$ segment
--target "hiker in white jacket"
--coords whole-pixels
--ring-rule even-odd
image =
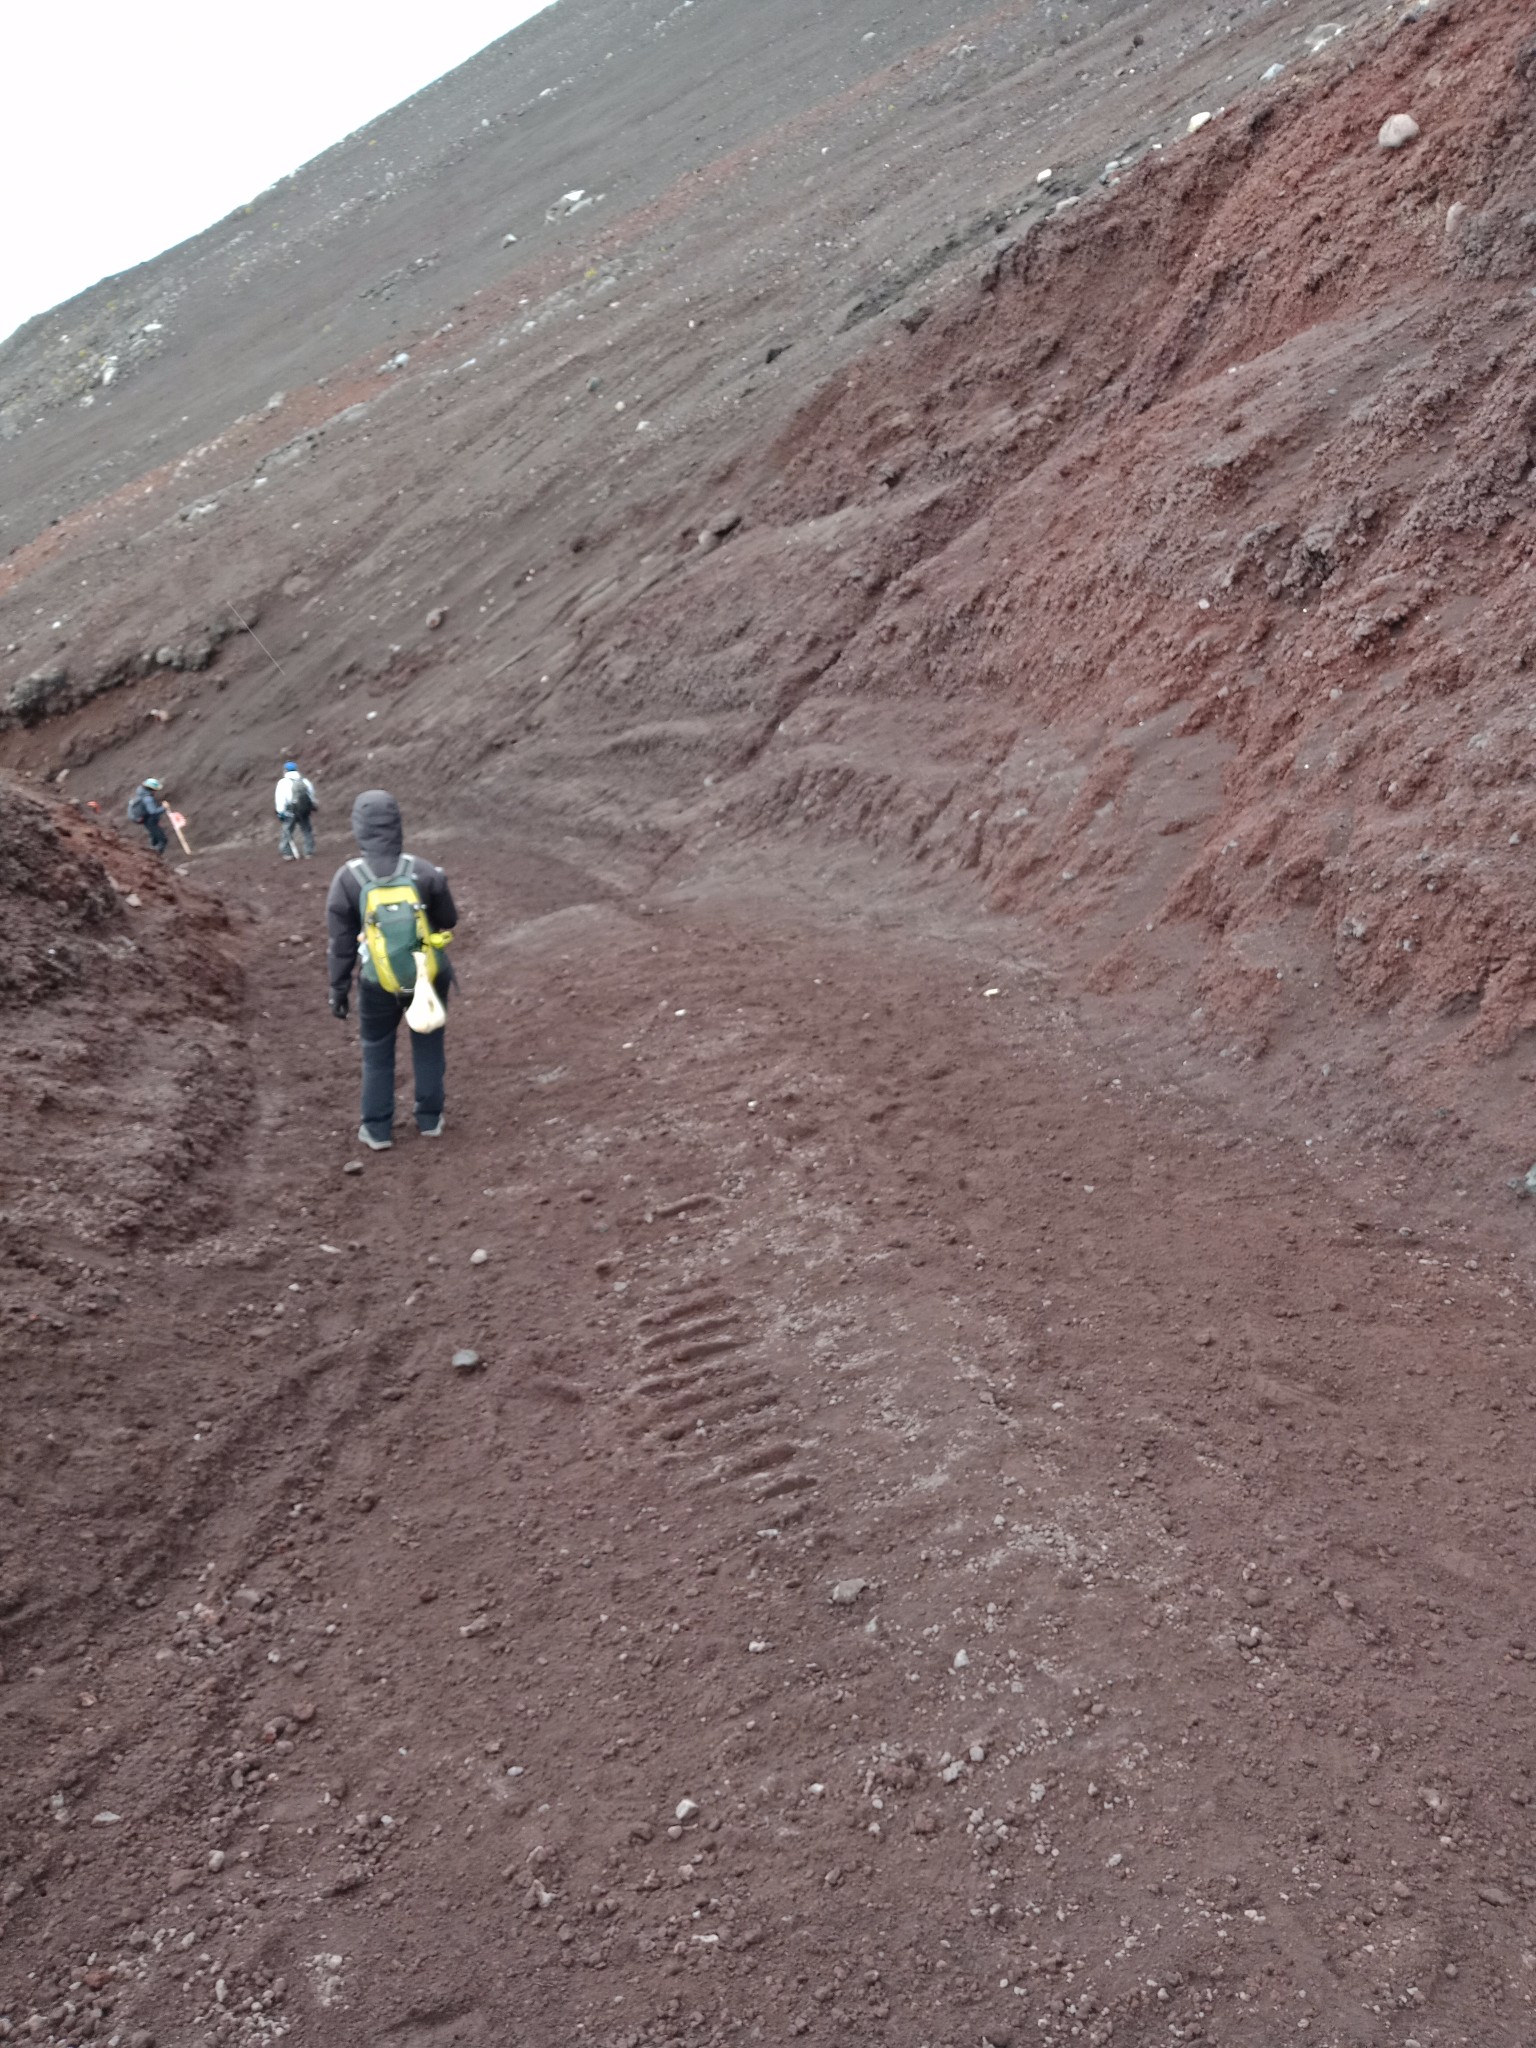
[[[313,784],[300,773],[297,763],[288,761],[275,790],[275,810],[282,823],[280,854],[283,859],[299,859],[301,855],[294,839],[296,830],[302,842],[304,855],[313,856],[315,849],[313,815],[318,806]]]

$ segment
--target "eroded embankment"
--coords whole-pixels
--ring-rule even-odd
[[[736,768],[706,795],[709,810],[741,828],[798,820],[975,867],[994,906],[1042,910],[1093,941],[1102,988],[1147,972],[1150,925],[1191,920],[1204,938],[1207,1012],[1260,1046],[1287,1007],[1287,977],[1324,978],[1348,1007],[1390,1005],[1483,1056],[1536,1023],[1536,959],[1525,832],[1536,745],[1530,707],[1536,628],[1530,561],[1536,424],[1536,54],[1523,8],[1447,8],[1399,25],[1318,87],[1254,95],[1177,155],[1145,158],[1117,195],[1034,230],[909,340],[876,349],[814,399],[757,470],[742,531],[597,635],[559,705],[540,714],[551,762],[571,772],[574,734],[597,802],[633,771],[670,796],[703,769]],[[1403,151],[1377,145],[1384,116],[1411,110],[1422,136]],[[594,766],[592,725],[610,726]]]
[[[137,1241],[162,1243],[212,1225],[226,1190],[210,1194],[202,1173],[245,1120],[251,1091],[247,1051],[238,1034],[243,976],[225,910],[146,851],[132,848],[80,810],[35,797],[6,777],[0,809],[0,958],[5,959],[6,1001],[0,1005],[0,1122],[8,1136],[0,1158],[0,1239],[9,1273],[2,1308],[25,1321],[37,1309],[36,1284],[43,1276],[88,1307],[122,1246]]]

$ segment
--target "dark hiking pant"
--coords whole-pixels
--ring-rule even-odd
[[[168,839],[163,825],[159,817],[145,817],[142,822],[152,850],[159,855],[164,855],[168,846]]]
[[[362,1059],[361,1123],[371,1136],[390,1139],[394,1116],[396,1039],[411,997],[394,995],[365,979],[360,979],[358,1009]],[[445,1029],[422,1035],[405,1028],[411,1043],[415,1099],[414,1112],[418,1129],[433,1125],[443,1113],[445,1098]],[[438,997],[447,1005],[450,990],[446,980],[436,983]]]

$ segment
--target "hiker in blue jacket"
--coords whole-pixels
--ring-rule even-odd
[[[363,943],[362,896],[370,884],[401,879],[413,880],[431,930],[447,933],[457,924],[457,911],[444,871],[420,857],[404,853],[400,806],[390,793],[372,789],[357,796],[350,821],[362,858],[344,864],[334,875],[327,901],[330,1009],[340,1019],[348,1015],[353,966],[359,966],[359,1031],[362,1054],[362,1097],[359,1141],[373,1150],[390,1149],[394,1115],[396,1037],[413,992],[397,994],[380,985]],[[416,1124],[422,1137],[437,1138],[443,1134],[445,1095],[445,1028],[425,1033],[411,1031]],[[439,953],[435,989],[446,1005],[453,973],[446,954]]]
[[[168,812],[162,798],[164,786],[160,778],[151,776],[146,778],[135,791],[128,804],[128,816],[131,821],[142,824],[152,849],[158,855],[164,855],[169,845],[164,822]]]

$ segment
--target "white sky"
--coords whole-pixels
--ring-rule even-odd
[[[245,6],[214,0],[14,0],[5,8],[0,109],[0,340],[25,321],[107,276],[131,267],[194,234],[538,12],[546,0],[268,0]]]

